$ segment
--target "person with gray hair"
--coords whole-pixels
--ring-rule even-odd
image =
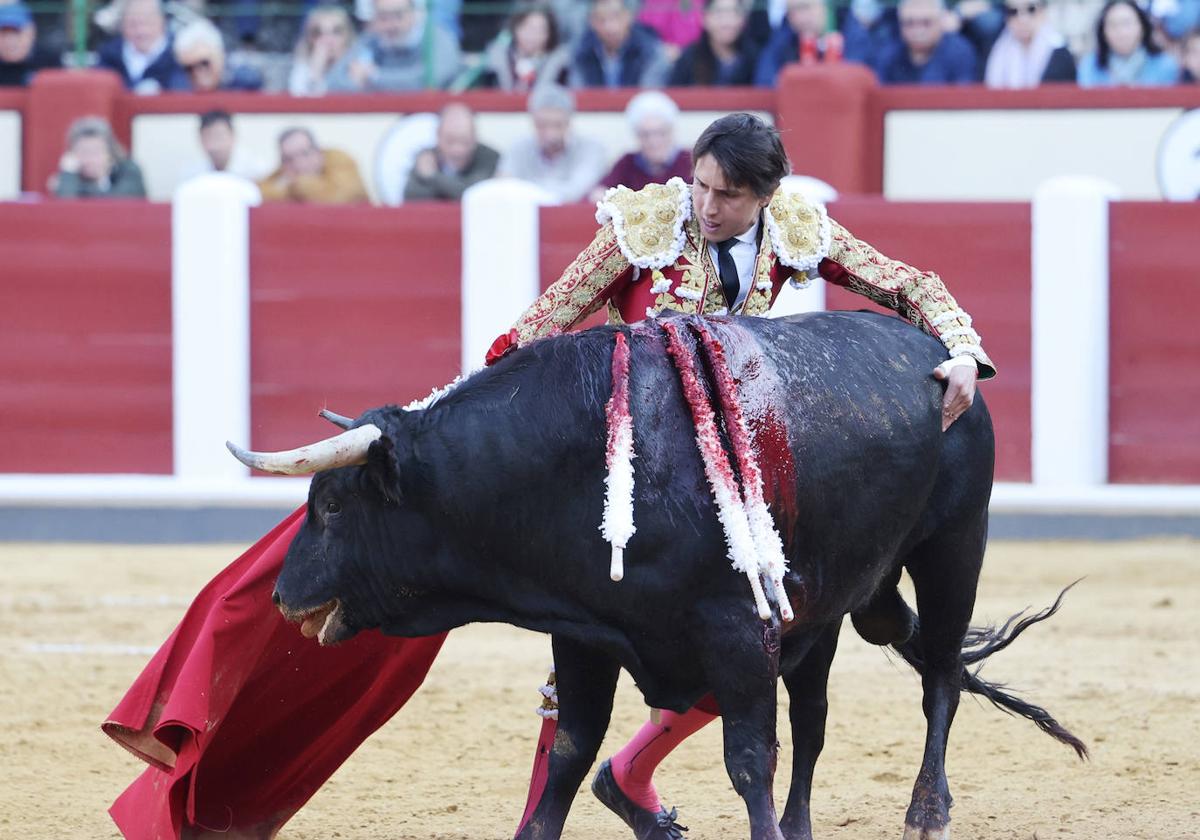
[[[534,127],[534,134],[519,140],[510,147],[501,159],[498,173],[531,182],[547,191],[564,203],[582,200],[607,171],[607,154],[600,142],[571,132],[570,125],[575,109],[575,101],[571,92],[562,86],[547,84],[538,86],[529,97],[528,108]]]
[[[198,18],[184,25],[175,35],[173,51],[181,72],[171,82],[170,87],[174,90],[189,90],[197,92],[210,92],[220,90],[259,90],[263,83],[262,74],[255,69],[245,65],[231,67],[227,64],[224,40],[218,28],[206,18]]]
[[[626,120],[637,141],[638,149],[623,156],[615,164],[592,195],[595,200],[602,198],[605,190],[620,185],[637,191],[652,183],[663,183],[675,176],[689,181],[692,173],[691,153],[677,143],[675,129],[680,109],[669,96],[661,91],[649,90],[640,93],[631,99],[625,111]]]
[[[137,165],[127,157],[124,150],[116,139],[108,122],[104,118],[91,116],[75,120],[67,131],[66,150],[60,161],[59,170],[51,180],[51,188],[56,196],[62,198],[146,198],[146,193],[142,173]]]
[[[943,22],[946,10],[943,0],[900,0],[898,14],[902,43],[880,58],[877,70],[880,81],[885,84],[968,84],[980,81],[978,57],[972,44],[960,33],[945,31]]]
[[[98,52],[98,66],[118,73],[126,87],[137,93],[153,94],[168,89],[179,71],[171,47],[171,40],[167,30],[166,19],[160,0],[125,0],[120,12],[120,35],[100,45]]]
[[[329,72],[328,91],[336,92],[398,91],[448,87],[461,69],[461,52],[456,38],[435,22],[427,20],[426,3],[421,0],[374,0],[372,14],[366,30],[351,49]],[[428,37],[430,58],[427,66],[426,26],[433,27]]]

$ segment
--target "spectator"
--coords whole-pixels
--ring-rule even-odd
[[[273,173],[258,183],[265,201],[290,201],[300,203],[345,204],[364,202],[369,200],[356,163],[348,154],[339,150],[319,148],[312,133],[304,128],[294,127],[285,130],[279,137],[280,165]]]
[[[444,88],[456,77],[461,65],[461,57],[457,39],[443,28],[432,22],[430,67],[426,67],[425,12],[419,0],[374,0],[373,13],[366,32],[330,72],[328,84],[329,91],[397,91],[422,89],[428,87]]]
[[[49,51],[36,44],[36,27],[29,9],[21,2],[0,5],[0,86],[25,86],[38,70],[61,66],[59,59]]]
[[[146,194],[142,173],[136,164],[126,156],[107,121],[98,117],[83,117],[72,123],[67,133],[66,150],[60,161],[59,172],[52,178],[54,194],[62,198],[145,198]]]
[[[485,84],[509,91],[527,93],[537,84],[543,82],[561,84],[566,82],[570,60],[570,48],[561,41],[556,20],[549,7],[543,3],[532,3],[521,7],[513,14],[507,25],[508,39],[499,39],[489,48],[485,58]]]
[[[664,84],[670,71],[670,62],[656,33],[634,19],[634,0],[591,0],[587,29],[580,39],[573,56],[570,78],[572,87],[658,87]]]
[[[957,32],[967,39],[974,49],[976,56],[986,56],[1006,24],[1002,6],[997,6],[990,0],[958,0],[954,7],[945,14],[942,25],[946,31]]]
[[[1180,70],[1175,60],[1154,43],[1152,26],[1146,13],[1131,0],[1109,0],[1101,11],[1096,28],[1096,50],[1082,57],[1078,70],[1078,80],[1081,87],[1108,87],[1133,85],[1152,86],[1173,85],[1179,80]]]
[[[1195,84],[1200,82],[1200,27],[1187,33],[1182,43],[1181,54],[1183,68],[1180,79],[1181,83]]]
[[[287,89],[293,96],[322,95],[327,92],[328,77],[333,68],[348,53],[354,37],[354,26],[348,12],[340,6],[324,3],[315,7],[308,13],[293,55],[293,64],[289,75]]]
[[[1007,21],[1005,28],[993,46],[987,60],[985,78],[986,85],[993,88],[1031,88],[1046,82],[1074,82],[1076,74],[1074,59],[1065,45],[1065,39],[1048,23],[1045,0],[1005,0],[1004,11]]]
[[[180,69],[173,56],[164,13],[159,0],[127,0],[120,11],[120,35],[102,44],[98,51],[98,65],[115,71],[120,75],[126,87],[138,93],[158,93],[170,87],[173,79],[177,79]]]
[[[676,142],[675,128],[679,113],[676,103],[660,91],[645,91],[632,98],[625,111],[626,120],[637,139],[638,151],[629,153],[620,158],[601,182],[601,186],[593,192],[592,198],[599,201],[605,189],[621,185],[637,191],[651,183],[662,183],[675,176],[690,181],[692,174],[691,153]]]
[[[467,106],[460,103],[450,103],[441,110],[436,145],[419,153],[407,180],[404,193],[405,200],[459,200],[468,187],[495,174],[500,156],[493,148],[477,142],[473,113]]]
[[[828,31],[828,11],[824,0],[788,0],[785,18],[773,32],[759,59],[755,80],[756,84],[762,86],[773,86],[780,71],[786,64],[797,63],[808,65],[837,62],[842,59],[844,47],[841,33]]]
[[[1189,37],[1189,33],[1200,25],[1200,0],[1172,0],[1164,4],[1167,8],[1161,16],[1161,28],[1166,37],[1172,41],[1183,42]],[[1151,12],[1155,11],[1155,4],[1151,2]]]
[[[876,67],[880,57],[900,48],[902,42],[895,7],[890,4],[885,6],[880,0],[851,0],[843,10],[839,30],[843,34],[845,60]]]
[[[681,0],[644,0],[637,18],[640,22],[654,30],[662,41],[664,50],[669,60],[673,62],[677,60],[685,47],[698,39],[703,31],[703,17],[702,4],[697,0],[681,3]]]
[[[759,48],[747,31],[748,10],[746,0],[705,0],[703,18],[703,32],[695,42],[687,46],[673,67],[669,82],[671,86],[707,85],[712,86],[749,85],[753,83]]]
[[[539,85],[530,96],[528,106],[535,129],[535,136],[523,138],[514,143],[502,157],[499,169],[501,174],[526,180],[546,190],[563,203],[582,200],[607,171],[606,152],[596,140],[570,132],[570,124],[575,108],[574,98],[568,90],[559,85]]]
[[[898,9],[902,44],[881,59],[878,69],[880,80],[886,84],[963,84],[977,81],[977,58],[971,44],[961,34],[943,31],[944,5],[941,0],[901,0]]]
[[[243,145],[237,143],[231,115],[227,111],[215,110],[201,114],[199,121],[199,141],[205,155],[203,159],[190,164],[182,171],[184,180],[200,174],[215,172],[224,172],[252,181],[257,181],[265,176],[270,170],[268,165]]]
[[[199,92],[212,92],[220,90],[239,90],[248,91],[261,89],[263,82],[262,74],[254,68],[244,65],[233,67],[228,66],[223,38],[220,32],[212,22],[204,18],[197,18],[184,26],[176,33],[173,46],[174,55],[181,72],[171,83],[172,89]]]

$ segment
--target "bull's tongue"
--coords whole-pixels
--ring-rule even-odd
[[[301,624],[300,631],[305,638],[315,638],[324,625],[327,618],[334,608],[333,606],[328,606],[313,613],[304,618]]]

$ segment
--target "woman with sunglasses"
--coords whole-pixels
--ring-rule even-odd
[[[288,92],[296,96],[324,95],[327,91],[327,81],[331,70],[348,51],[354,36],[354,29],[350,16],[344,8],[330,4],[322,4],[313,8],[307,16],[294,55],[294,62],[288,79]]]
[[[988,87],[1013,89],[1030,88],[1046,83],[1075,82],[1076,68],[1074,58],[1066,47],[1065,39],[1048,23],[1045,0],[1005,0],[1003,7],[1006,24],[988,55],[984,81]]]
[[[1108,0],[1099,17],[1096,30],[1096,50],[1082,58],[1079,67],[1078,80],[1081,87],[1149,86],[1163,86],[1176,84],[1181,73],[1177,61],[1154,44],[1152,23],[1146,13],[1131,0]]]

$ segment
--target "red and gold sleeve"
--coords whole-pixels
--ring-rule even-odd
[[[829,254],[819,265],[819,272],[826,281],[846,288],[895,311],[927,333],[939,339],[947,348],[951,357],[970,356],[977,361],[981,380],[995,375],[995,367],[981,345],[980,335],[972,328],[972,319],[957,303],[936,273],[920,271],[904,263],[884,256],[868,244],[857,239],[838,223],[830,220],[832,236]]]
[[[514,326],[519,344],[523,345],[535,339],[568,331],[602,307],[622,284],[630,282],[634,269],[619,247],[616,235],[611,224],[605,224],[588,247],[571,263],[557,281],[552,285],[523,313]]]

